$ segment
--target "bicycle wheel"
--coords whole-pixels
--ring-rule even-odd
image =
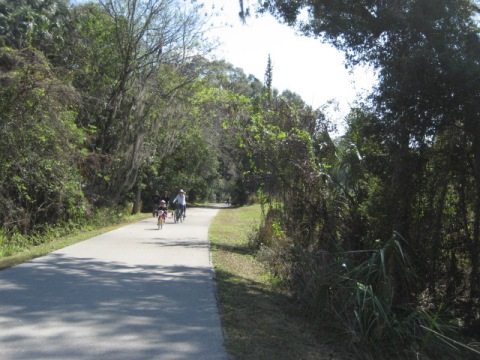
[[[160,217],[159,217],[157,223],[158,227],[158,231],[159,230],[163,228],[163,219]]]
[[[177,223],[178,221],[183,222],[183,208],[180,206],[179,206],[176,211]]]

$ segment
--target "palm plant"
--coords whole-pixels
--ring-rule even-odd
[[[436,315],[410,304],[403,306],[397,306],[396,293],[414,292],[417,277],[412,272],[412,266],[408,257],[402,248],[402,239],[397,233],[377,250],[372,250],[371,257],[363,261],[357,266],[345,270],[344,274],[339,274],[331,285],[330,300],[330,308],[336,316],[336,326],[342,333],[347,334],[351,345],[359,358],[403,358],[414,355],[418,358],[426,358],[430,355],[454,358],[461,355],[458,349],[432,333],[445,334],[452,334],[452,329]],[[363,253],[349,253],[350,258],[365,255]],[[336,296],[342,293],[342,297]]]

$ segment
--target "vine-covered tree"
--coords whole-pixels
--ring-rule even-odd
[[[20,232],[24,234],[40,232],[47,227],[73,220],[81,222],[86,209],[81,186],[81,178],[78,166],[82,157],[80,150],[83,132],[75,126],[75,109],[79,104],[79,97],[75,89],[56,79],[44,55],[32,49],[16,50],[1,48],[0,53],[0,123],[2,130],[2,140],[0,144],[0,205],[2,209],[0,219],[3,231],[10,233]]]

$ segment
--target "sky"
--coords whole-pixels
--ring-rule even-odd
[[[258,18],[253,14],[247,20],[246,24],[242,24],[238,15],[240,9],[238,0],[203,0],[208,10],[214,4],[220,15],[215,18],[215,24],[225,23],[229,25],[211,30],[211,35],[218,38],[222,44],[217,51],[216,55],[237,67],[242,68],[247,75],[252,74],[263,82],[269,54],[273,67],[272,85],[281,92],[287,89],[299,94],[306,104],[310,105],[314,108],[322,107],[330,100],[336,100],[340,106],[340,111],[332,116],[337,118],[333,120],[339,123],[348,111],[349,105],[353,103],[357,95],[369,90],[373,85],[375,80],[372,71],[364,68],[358,68],[353,73],[345,68],[343,54],[327,44],[323,44],[320,40],[297,35],[293,29],[281,24],[270,15],[265,15]]]

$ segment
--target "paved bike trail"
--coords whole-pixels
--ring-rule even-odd
[[[208,226],[218,210],[203,208],[188,208],[186,221],[182,224],[175,224],[169,215],[163,229],[158,231],[154,217],[115,230],[54,252],[48,255],[0,272],[0,359],[135,359],[195,359],[222,360],[227,359],[218,312],[213,279],[214,274],[209,257]]]

